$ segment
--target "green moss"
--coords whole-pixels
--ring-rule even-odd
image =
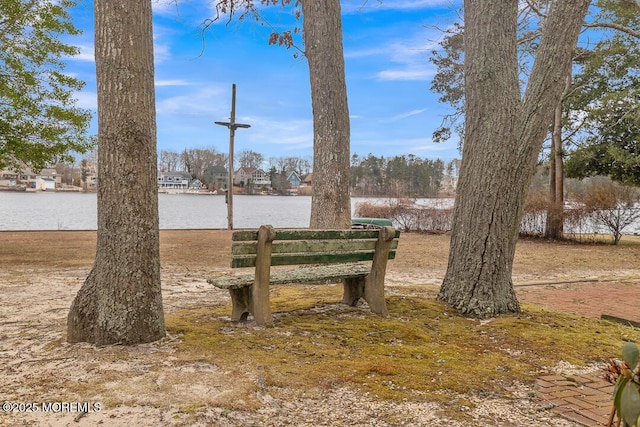
[[[447,401],[457,395],[469,393],[504,393],[504,387],[517,381],[529,383],[547,367],[556,365],[560,360],[581,365],[617,354],[623,340],[640,340],[639,331],[606,322],[547,311],[535,306],[524,306],[523,312],[516,316],[504,316],[487,323],[461,317],[439,302],[407,296],[388,297],[389,318],[380,318],[364,308],[351,308],[339,304],[340,289],[327,286],[304,290],[294,287],[279,287],[273,296],[273,310],[276,315],[275,328],[266,329],[253,327],[252,323],[233,325],[228,320],[229,307],[178,311],[168,315],[166,321],[169,331],[182,337],[178,357],[188,360],[205,360],[231,372],[248,382],[254,381],[250,373],[260,371],[266,386],[292,387],[307,391],[344,385],[355,387],[380,398],[399,401],[405,399]]]

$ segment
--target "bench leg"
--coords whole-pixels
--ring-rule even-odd
[[[252,287],[252,295],[250,296],[252,303],[252,313],[257,325],[262,326],[269,327],[273,326],[273,322],[270,305],[269,279],[265,280],[267,281],[257,280]]]
[[[377,279],[370,274],[366,279],[364,294],[365,299],[369,305],[372,312],[384,317],[388,317],[388,312],[384,295],[384,277],[378,277]]]
[[[367,276],[365,284],[364,297],[370,307],[371,311],[384,317],[388,317],[388,312],[384,296],[384,281],[389,253],[392,241],[395,235],[395,230],[391,227],[386,226],[380,229],[379,234],[370,274]]]
[[[355,278],[347,278],[343,280],[344,289],[342,302],[350,306],[356,306],[358,300],[364,296],[365,281],[365,277],[357,277]]]
[[[252,292],[251,286],[234,289],[229,289],[232,302],[232,309],[231,320],[235,322],[247,320],[248,315],[253,313]]]
[[[273,321],[270,307],[269,284],[271,260],[272,248],[272,242],[275,238],[275,230],[269,225],[262,225],[258,232],[258,237],[256,257],[255,278],[252,288],[253,313],[256,323],[260,326],[268,327],[273,326]]]

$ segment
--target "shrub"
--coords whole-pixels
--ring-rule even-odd
[[[622,349],[622,361],[611,359],[609,363],[605,377],[608,381],[615,385],[613,397],[615,412],[625,427],[628,426],[635,427],[640,426],[640,373],[639,352],[637,345],[630,343],[626,343]],[[608,425],[611,425],[613,420],[611,418]]]
[[[584,193],[579,196],[577,200],[590,215],[594,224],[607,231],[612,235],[614,244],[618,244],[622,235],[623,230],[640,219],[640,210],[635,206],[640,199],[640,195],[637,188],[632,187],[620,184],[604,177],[596,177],[588,181]]]
[[[523,214],[520,226],[520,234],[531,236],[531,235],[540,236],[544,235],[547,212],[549,206],[548,197],[548,193],[542,190],[534,190],[528,194],[523,207]]]
[[[399,198],[395,199],[388,199],[382,204],[367,202],[363,202],[356,205],[356,215],[362,217],[386,218],[392,221],[395,227],[405,231],[444,232],[451,229],[453,211],[441,201],[437,201],[430,206],[421,206],[417,204],[413,200],[405,198]]]

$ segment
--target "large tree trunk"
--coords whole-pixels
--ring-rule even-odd
[[[151,0],[95,0],[95,48],[98,94],[98,231],[96,260],[88,277],[76,296],[68,316],[68,342],[89,342],[101,345],[116,343],[129,344],[155,341],[165,336],[160,277],[156,153],[156,135]]]
[[[543,35],[524,97],[520,98],[516,44],[516,23],[518,3],[510,0],[467,0],[464,5],[465,21],[464,45],[465,51],[465,91],[466,103],[465,142],[455,208],[448,267],[438,298],[448,303],[465,315],[487,317],[520,310],[511,279],[512,267],[524,199],[534,171],[535,164],[556,105],[560,100],[579,32],[589,4],[588,0],[554,1],[543,28]]]
[[[349,228],[351,223],[351,209],[349,189],[350,143],[350,127],[346,88],[342,39],[341,9],[339,0],[302,0],[302,7],[306,56],[309,64],[314,125],[314,150],[313,191],[310,224],[311,228]]]

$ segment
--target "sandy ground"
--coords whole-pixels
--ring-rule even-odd
[[[0,426],[68,426],[197,425],[220,426],[316,426],[325,425],[376,426],[394,425],[421,426],[457,426],[462,424],[437,417],[438,404],[406,402],[390,405],[345,387],[288,399],[296,390],[270,390],[260,386],[259,372],[255,377],[260,406],[228,411],[230,397],[237,388],[234,375],[208,363],[180,361],[175,346],[179,338],[170,336],[156,343],[128,347],[118,346],[96,347],[86,344],[68,345],[65,340],[66,317],[73,298],[89,272],[95,249],[95,232],[0,232],[0,403],[4,402],[0,416]],[[228,231],[162,231],[161,238],[163,296],[165,310],[229,304],[228,294],[207,284],[204,278],[228,272],[230,236]],[[564,282],[635,280],[640,279],[640,246],[628,245],[615,248],[599,245],[544,244],[525,240],[519,244],[514,270],[514,283],[521,285]],[[386,282],[389,293],[403,292],[403,286],[421,284],[421,295],[434,296],[446,269],[448,237],[412,234],[402,235],[397,259],[390,264]],[[479,425],[570,426],[569,422],[540,407],[531,397],[531,390],[521,386],[508,391],[509,398],[466,396],[477,405],[471,414]],[[206,409],[188,410],[195,397],[206,404]],[[99,380],[106,386],[97,391],[91,384]],[[528,293],[517,291],[526,302]],[[533,300],[542,298],[534,293]]]

